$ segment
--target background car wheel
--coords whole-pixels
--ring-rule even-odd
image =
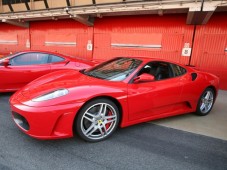
[[[96,99],[86,104],[80,111],[76,120],[75,128],[79,136],[86,141],[91,142],[97,142],[105,139],[111,136],[116,129],[118,125],[119,121],[119,111],[116,105],[111,101],[107,99]]]
[[[208,114],[211,110],[213,106],[214,102],[215,96],[214,90],[212,88],[208,88],[204,90],[204,91],[200,97],[199,101],[198,101],[196,113],[197,115],[204,116]]]

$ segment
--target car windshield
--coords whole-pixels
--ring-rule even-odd
[[[84,71],[84,74],[94,77],[111,81],[121,81],[127,78],[142,62],[141,60],[130,58],[115,58],[115,59],[105,62],[95,67],[88,70]]]

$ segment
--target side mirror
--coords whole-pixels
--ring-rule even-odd
[[[9,59],[5,59],[3,62],[3,64],[6,68],[9,64]]]
[[[142,75],[135,77],[137,78],[134,78],[133,82],[135,83],[146,82],[150,82],[155,80],[155,77],[153,75],[145,73],[141,74]]]

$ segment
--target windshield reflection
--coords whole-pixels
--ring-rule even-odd
[[[137,59],[131,58],[115,58],[115,59],[105,62],[95,67],[85,71],[83,73],[89,76],[95,77],[101,79],[109,80],[110,81],[121,81],[127,78],[142,62],[142,61]]]

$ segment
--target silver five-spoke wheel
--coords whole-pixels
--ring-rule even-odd
[[[202,97],[200,103],[200,109],[202,113],[207,113],[211,108],[213,104],[213,93],[210,91],[206,91]]]
[[[213,106],[214,102],[214,99],[215,95],[213,89],[209,88],[207,88],[203,93],[200,98],[198,104],[196,113],[199,115],[203,116],[208,114],[211,110]]]
[[[94,142],[102,140],[110,136],[115,130],[118,124],[119,120],[119,112],[117,107],[112,101],[105,99],[95,99],[97,100],[92,101],[85,105],[79,113],[77,120],[76,126],[78,134],[85,140],[90,142]]]

